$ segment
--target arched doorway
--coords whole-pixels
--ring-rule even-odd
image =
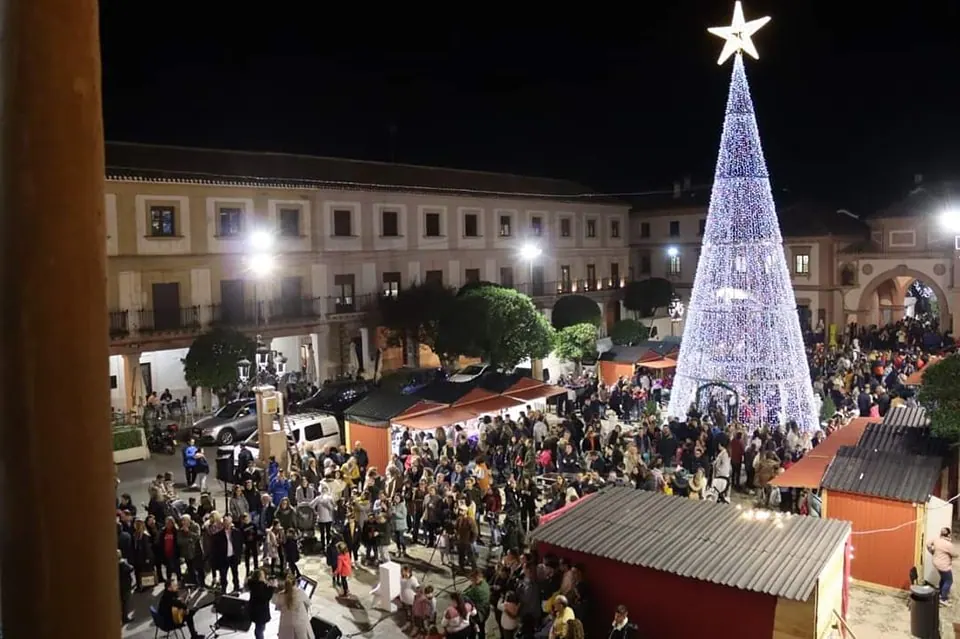
[[[862,325],[883,325],[909,317],[938,321],[941,327],[950,327],[949,299],[944,291],[930,275],[901,266],[877,275],[864,289],[860,296],[857,312],[857,321]]]

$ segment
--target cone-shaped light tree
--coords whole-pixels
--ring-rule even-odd
[[[735,56],[723,130],[701,253],[695,277],[668,412],[671,417],[684,417],[693,404],[702,412],[711,397],[729,402],[729,388],[737,394],[740,420],[751,423],[796,421],[804,430],[818,427],[818,416],[793,291],[741,51],[757,56],[750,37],[767,19],[744,22],[740,2],[736,3],[733,26],[710,30],[728,41],[720,60]]]

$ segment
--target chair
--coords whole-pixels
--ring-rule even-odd
[[[155,634],[154,639],[157,639],[159,632],[164,631],[164,639],[169,639],[170,635],[173,634],[181,639],[185,639],[184,629],[183,626],[176,626],[171,623],[166,622],[159,614],[158,609],[154,606],[150,606],[150,613],[155,626]]]

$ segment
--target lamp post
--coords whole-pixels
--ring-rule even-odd
[[[530,285],[530,292],[532,298],[534,295],[534,262],[542,253],[542,249],[538,246],[534,244],[525,244],[520,251],[520,257],[528,262],[528,269]]]
[[[675,336],[676,332],[676,326],[682,319],[685,310],[685,306],[678,295],[674,293],[670,301],[668,308],[668,313],[671,320],[671,337]]]

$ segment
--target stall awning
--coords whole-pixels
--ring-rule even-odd
[[[525,400],[522,400],[506,396],[494,396],[485,400],[474,402],[466,406],[460,407],[471,412],[478,416],[495,413],[523,405]]]
[[[800,460],[770,482],[770,485],[794,488],[818,488],[829,465],[836,455],[838,450],[844,446],[856,446],[871,420],[870,418],[855,418],[848,424],[835,432],[810,451]]]
[[[501,394],[512,395],[519,391],[537,387],[544,385],[544,382],[528,377],[523,377]]]
[[[472,390],[452,404],[454,406],[463,406],[497,397],[496,394],[481,388],[473,388]]]
[[[917,386],[922,385],[923,377],[926,371],[932,366],[939,362],[943,358],[936,356],[931,356],[925,366],[908,376],[905,385],[910,386]]]
[[[517,391],[511,391],[505,394],[522,402],[526,402],[544,399],[567,393],[567,389],[562,387],[546,384],[539,386]]]
[[[570,510],[583,503],[598,493],[589,493],[581,498],[567,504],[556,510],[541,516],[538,521],[538,526],[542,525],[566,513]]]
[[[452,408],[452,407],[412,417],[394,419],[392,423],[399,426],[416,430],[423,430],[434,429],[440,427],[446,427],[451,425],[476,419],[476,414],[464,408]]]
[[[669,358],[665,358],[658,360],[637,362],[639,366],[652,369],[664,369],[675,368],[677,364],[676,360]]]

